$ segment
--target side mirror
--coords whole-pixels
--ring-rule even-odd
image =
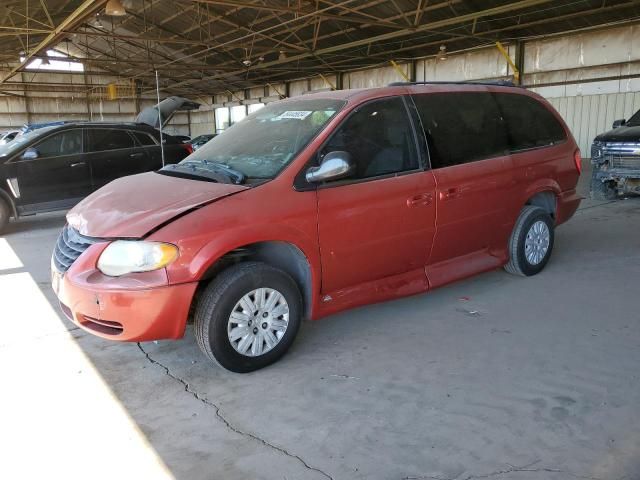
[[[619,127],[624,126],[626,123],[626,119],[618,119],[613,122],[612,128],[615,129]]]
[[[306,175],[306,180],[311,183],[315,183],[343,178],[351,174],[354,166],[350,154],[344,151],[336,151],[326,154],[319,167],[312,167],[307,170]]]
[[[23,153],[21,157],[21,159],[25,160],[29,160],[36,159],[39,157],[39,153],[37,149],[36,149],[32,147],[26,149]]]

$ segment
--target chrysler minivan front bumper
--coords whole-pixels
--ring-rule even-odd
[[[112,340],[121,341],[147,341],[163,339],[177,339],[183,336],[192,300],[197,286],[197,282],[174,285],[168,285],[165,269],[156,271],[130,275],[123,277],[108,277],[94,267],[103,248],[103,244],[92,246],[77,259],[67,272],[61,273],[52,265],[52,286],[65,316],[79,327],[95,335]]]

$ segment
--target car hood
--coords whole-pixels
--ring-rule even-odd
[[[144,123],[158,129],[160,128],[160,121],[158,111],[159,109],[162,119],[162,128],[166,125],[173,116],[176,111],[198,110],[201,104],[192,101],[182,97],[175,96],[171,96],[152,106],[144,109],[139,113],[135,119],[136,123]]]
[[[195,208],[250,188],[245,186],[177,178],[153,172],[119,178],[88,196],[71,210],[67,215],[67,222],[83,235],[91,237],[110,238],[141,238],[157,227]]]
[[[640,126],[623,126],[598,135],[595,139],[596,141],[609,142],[640,142]]]

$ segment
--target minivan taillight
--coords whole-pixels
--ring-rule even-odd
[[[192,152],[194,151],[192,145],[188,143],[181,143],[180,145],[186,150],[188,154],[194,153]]]
[[[576,150],[574,154],[574,160],[576,168],[579,174],[581,174],[582,168],[582,161],[580,149],[576,149]]]

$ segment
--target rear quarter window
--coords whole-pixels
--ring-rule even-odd
[[[510,151],[514,152],[547,146],[566,141],[566,133],[563,127],[551,111],[534,98],[520,94],[496,93],[495,98],[505,120],[508,134]]]
[[[153,146],[157,145],[157,143],[154,138],[150,135],[146,133],[137,131],[131,131],[130,133],[134,136],[139,143],[144,146]]]

